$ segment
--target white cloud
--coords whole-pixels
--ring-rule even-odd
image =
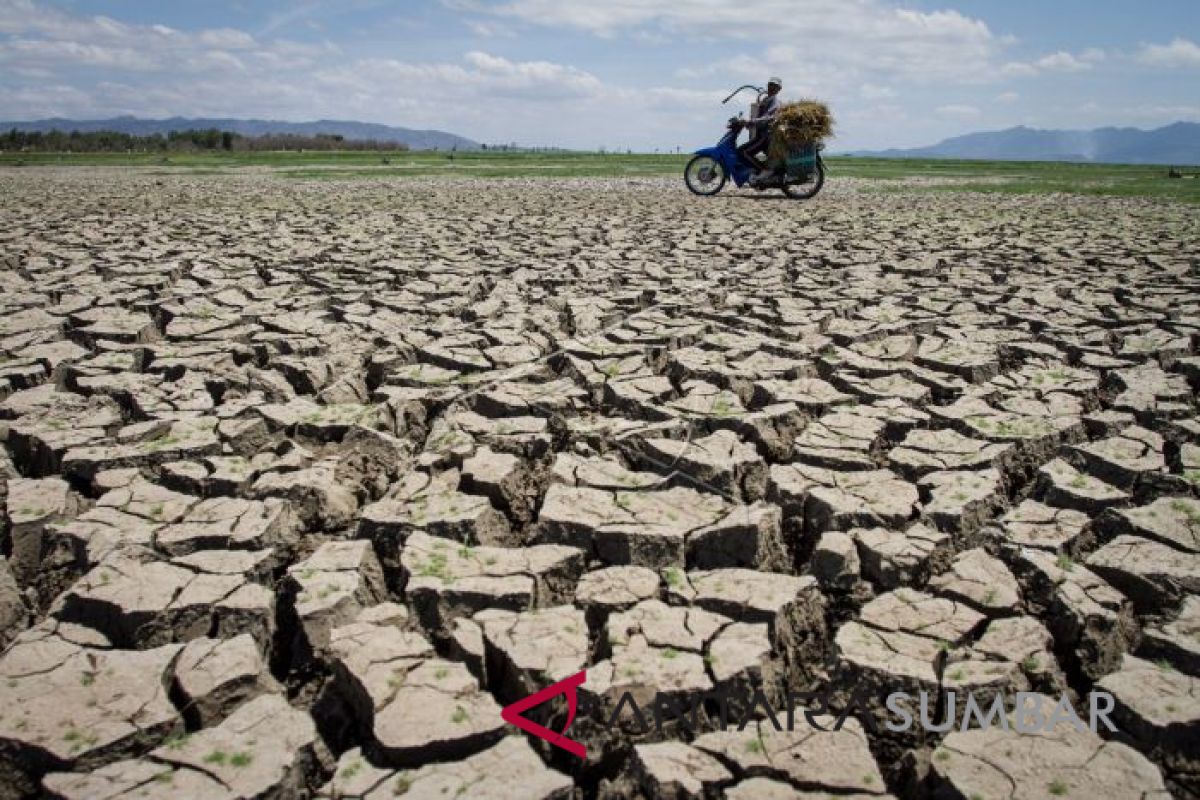
[[[1084,72],[1092,69],[1095,64],[1104,60],[1107,56],[1104,51],[1096,48],[1088,48],[1077,55],[1064,51],[1057,51],[1028,62],[1007,62],[1000,67],[1000,74],[1009,77],[1030,77],[1049,72]]]
[[[1034,66],[1040,70],[1045,71],[1078,72],[1091,69],[1091,62],[1084,60],[1064,51],[1059,51],[1043,57],[1034,62]]]
[[[1143,44],[1135,59],[1144,64],[1159,67],[1200,67],[1200,45],[1183,38],[1177,38],[1168,44]]]
[[[995,101],[1002,103],[1012,103],[1017,101],[1020,97],[1019,93],[1012,91],[1005,91],[996,96]]]
[[[443,0],[453,7],[464,7],[531,24],[584,31],[600,36],[657,31],[701,41],[720,39],[744,40],[763,46],[764,62],[801,67],[801,55],[808,64],[825,64],[830,70],[885,73],[928,80],[968,81],[986,78],[989,61],[1003,48],[1005,41],[994,35],[983,21],[952,11],[923,12],[893,7],[879,0],[807,0],[799,10],[794,0],[746,0],[738,4],[721,0],[605,0],[506,0],[499,2]],[[706,74],[707,65],[693,68],[695,74]]]

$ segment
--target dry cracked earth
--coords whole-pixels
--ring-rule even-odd
[[[89,170],[0,174],[0,412],[3,545],[0,585],[0,797],[91,798],[653,798],[1184,798],[1200,793],[1200,292],[1200,230],[1194,208],[1132,200],[873,192],[843,179],[809,205],[736,197],[694,200],[674,181],[303,183],[256,175],[217,179]],[[713,704],[700,703],[697,725],[645,731],[627,716],[607,731],[602,712],[577,718],[567,734],[589,746],[585,763],[501,721],[500,707],[584,669],[586,699],[690,702],[718,690],[760,690],[775,704],[787,690],[871,690],[1066,695],[1084,711],[1089,691],[1111,692],[1118,731],[892,733],[869,723],[882,711],[871,701],[836,731],[776,730],[766,717],[721,731]]]

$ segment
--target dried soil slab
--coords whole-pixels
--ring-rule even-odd
[[[51,384],[15,393],[0,403],[0,417],[13,420],[8,424],[7,444],[14,457],[30,476],[47,476],[59,473],[64,455],[71,449],[104,443],[110,433],[123,423],[121,408],[110,397],[87,397],[67,391],[59,391]]]
[[[976,471],[951,471],[930,473],[920,480],[920,486],[931,494],[923,510],[925,518],[935,527],[953,534],[959,539],[968,540],[974,539],[984,524],[1003,510],[1007,502],[1000,473],[991,469]]]
[[[839,385],[868,402],[880,400],[897,399],[920,406],[927,404],[932,397],[933,392],[930,386],[915,381],[898,373],[867,378],[851,374],[838,379]]]
[[[1000,368],[999,358],[995,347],[987,342],[964,339],[945,339],[931,336],[922,338],[914,359],[916,364],[930,369],[952,373],[972,383],[980,383],[989,380],[999,374]]]
[[[795,441],[794,456],[796,460],[803,463],[835,470],[875,470],[878,466],[878,455],[882,447],[882,435],[886,427],[885,421],[864,414],[847,412],[836,412],[825,415],[808,425]]]
[[[8,643],[27,625],[28,610],[21,590],[11,572],[6,558],[0,555],[0,651],[7,647]]]
[[[1028,498],[996,521],[991,530],[994,534],[993,539],[1002,546],[1019,548],[1024,547],[1046,550],[1054,553],[1075,552],[1080,548],[1090,521],[1088,515],[1075,510],[1053,507]]]
[[[1193,400],[1192,391],[1185,376],[1166,373],[1156,364],[1144,364],[1133,368],[1114,370],[1108,377],[1105,387],[1120,392],[1112,399],[1112,407],[1117,410],[1132,413],[1150,427],[1158,420],[1179,416],[1186,411]],[[1176,353],[1188,353],[1186,338],[1174,341],[1181,343]],[[1144,342],[1152,346],[1153,342]]]
[[[823,587],[833,592],[851,592],[858,583],[861,572],[861,564],[854,540],[848,533],[841,531],[825,531],[817,542],[810,560],[810,570]]]
[[[263,658],[258,645],[250,634],[242,634],[230,639],[219,640],[204,638],[192,640],[184,647],[175,666],[176,681],[190,716],[206,727],[214,725],[224,719],[236,708],[249,700],[264,694],[278,693],[280,689]]]
[[[704,693],[718,686],[773,685],[777,680],[766,625],[749,625],[700,609],[668,606],[657,600],[646,600],[627,611],[611,614],[606,625],[606,640],[611,656],[589,668],[587,692],[615,700],[628,690],[640,705],[652,702],[658,692],[677,700],[689,701],[696,693]]]
[[[459,492],[456,488],[457,478],[454,473],[446,473],[434,480],[424,473],[412,472],[407,475],[382,499],[363,508],[358,529],[358,536],[372,540],[390,580],[400,573],[400,553],[407,537],[416,531],[469,544],[500,546],[515,544],[508,520],[486,497]]]
[[[910,589],[898,589],[880,596],[863,607],[859,618],[862,623],[883,631],[898,631],[956,644],[964,642],[983,622],[986,617],[968,606],[953,600]]]
[[[256,480],[251,490],[253,496],[258,499],[275,498],[287,500],[300,520],[310,529],[333,530],[343,527],[352,522],[359,506],[359,499],[339,471],[339,457],[330,457],[317,462],[306,468],[281,472],[270,472]]]
[[[316,793],[316,797],[331,800],[358,798],[365,800],[391,800],[398,796],[417,798],[469,797],[484,800],[501,800],[518,796],[532,800],[569,800],[573,791],[572,778],[546,766],[523,736],[507,736],[495,745],[474,755],[449,763],[432,763],[409,771],[376,767],[368,761],[359,748],[354,748],[343,754],[330,781]]]
[[[672,474],[677,471],[701,484],[732,496],[752,500],[761,498],[765,493],[767,477],[767,466],[753,445],[743,442],[736,433],[726,430],[719,430],[709,436],[693,440],[649,439],[644,441],[640,452],[651,467]]]
[[[1087,566],[1105,578],[1129,596],[1139,608],[1147,613],[1158,613],[1178,606],[1185,595],[1200,593],[1200,553],[1182,551],[1156,541],[1135,536],[1121,535],[1087,557]]]
[[[0,661],[0,678],[4,683],[5,710],[0,715],[0,741],[4,745],[0,763],[6,786],[26,785],[45,771],[88,767],[142,750],[182,726],[182,718],[168,696],[173,666],[183,646],[175,643],[141,651],[115,650],[103,636],[87,628],[47,621],[19,635]]]
[[[108,800],[130,800],[149,797],[184,797],[208,800],[234,800],[237,796],[206,772],[159,763],[148,759],[130,759],[112,763],[88,772],[52,772],[42,780],[42,787],[54,797],[66,800],[92,800],[99,797]]]
[[[931,760],[933,780],[940,790],[956,792],[959,796],[1008,797],[1078,796],[1111,798],[1117,800],[1165,800],[1169,797],[1159,770],[1141,754],[1126,745],[1104,740],[1089,731],[1079,731],[1069,724],[1061,723],[1050,732],[1024,736],[995,727],[950,733],[938,749],[949,757],[937,756]],[[1043,704],[1053,708],[1054,700],[1042,696]]]
[[[552,450],[552,439],[549,420],[541,416],[506,417],[490,418],[466,410],[444,418],[450,431],[457,431],[500,452],[508,453],[529,459],[542,459]],[[440,426],[436,423],[430,437],[435,439],[439,434]]]
[[[1021,600],[1020,591],[1017,581],[1003,561],[990,555],[980,547],[959,553],[949,565],[948,571],[932,578],[929,582],[929,589],[935,593],[963,601],[990,616],[1005,616],[1017,613]]]
[[[526,461],[511,454],[496,452],[485,446],[463,462],[462,479],[463,488],[468,492],[487,496],[496,507],[504,511],[519,525],[526,525],[533,519],[540,491],[540,481]]]
[[[779,403],[793,403],[800,409],[808,414],[817,416],[827,413],[836,406],[851,403],[854,399],[852,395],[842,392],[829,383],[818,378],[801,377],[790,380],[761,380],[754,383],[751,406],[756,409],[767,405]]]
[[[1100,377],[1097,372],[1069,366],[1064,363],[1038,359],[1024,364],[1019,368],[997,376],[986,383],[983,388],[987,390],[995,390],[1002,394],[1018,392],[1028,392],[1038,396],[1060,392],[1093,399],[1099,391]]]
[[[801,709],[797,709],[794,730],[788,732],[786,719],[777,720],[785,730],[779,731],[767,720],[751,723],[743,731],[732,729],[700,735],[690,746],[729,765],[738,777],[757,776],[776,780],[814,792],[825,792],[841,797],[849,791],[877,796],[886,790],[882,774],[871,752],[866,734],[858,721],[852,717],[846,719],[840,730],[832,730],[832,720],[827,718],[822,722],[831,730],[821,731],[809,727]]]
[[[160,747],[150,754],[153,761],[177,767],[181,770],[194,770],[214,778],[236,797],[287,797],[302,792],[320,767],[320,757],[323,747],[312,719],[307,713],[291,706],[282,694],[264,694],[244,704],[218,725],[202,729],[182,739]]]
[[[713,796],[722,786],[732,782],[733,776],[718,759],[707,753],[683,742],[670,741],[657,743],[635,745],[629,767],[636,785],[648,796],[676,800]]]
[[[584,570],[584,553],[576,548],[559,545],[532,545],[524,548],[474,547],[418,532],[411,535],[405,543],[401,558],[405,579],[404,590],[427,631],[445,630],[453,620],[490,608],[521,611],[567,602],[571,597],[577,580]]]
[[[373,763],[388,766],[418,766],[430,761],[461,758],[487,748],[503,736],[506,727],[500,716],[500,708],[462,663],[438,659],[429,641],[416,632],[403,631],[392,625],[361,621],[333,630],[330,647],[335,657],[335,689],[349,704],[367,742],[366,749]]]
[[[550,471],[550,480],[569,486],[616,490],[630,490],[658,488],[664,484],[665,479],[660,473],[636,471],[627,468],[613,455],[598,457],[587,457],[568,452],[561,452],[556,455]]]
[[[9,564],[13,576],[21,587],[29,586],[37,576],[46,547],[47,526],[67,521],[83,510],[84,501],[62,480],[57,478],[35,479],[14,478],[7,481],[6,509],[9,549]]]
[[[100,471],[117,468],[154,466],[174,461],[198,459],[221,454],[221,444],[216,432],[218,419],[214,417],[198,417],[170,423],[170,427],[147,439],[123,444],[90,445],[70,448],[62,457],[62,470],[67,475],[90,481]]]
[[[1121,489],[1098,478],[1080,471],[1062,458],[1056,458],[1039,469],[1033,494],[1049,505],[1061,508],[1072,509],[1090,515],[1095,515],[1107,508],[1125,504],[1131,500],[1131,496]]]
[[[842,800],[895,800],[892,794],[868,794],[856,793],[832,795],[823,791],[809,791],[797,789],[788,783],[768,778],[757,777],[744,780],[726,790],[724,796],[727,800],[829,800],[832,796]]]
[[[1069,652],[1072,665],[1094,680],[1118,667],[1121,656],[1135,638],[1137,628],[1133,616],[1133,606],[1125,596],[1096,573],[1062,555],[1057,556],[1045,551],[1028,549],[1019,552],[1012,566],[1023,586],[1025,598],[1033,606],[1043,609],[1045,618],[1062,651]]]
[[[259,582],[270,572],[273,557],[271,551],[202,551],[170,561],[154,560],[149,553],[132,550],[112,554],[75,583],[55,601],[50,613],[59,619],[92,626],[121,646],[147,647],[167,642],[184,642],[214,633],[222,639],[249,631],[264,650],[268,647],[275,627],[275,595]]]
[[[482,629],[488,661],[488,687],[505,699],[514,701],[542,688],[548,683],[561,680],[584,669],[589,661],[589,634],[584,612],[568,604],[521,612],[488,609],[474,616],[474,620]]]
[[[288,568],[289,591],[294,593],[294,609],[305,644],[311,652],[322,652],[328,646],[331,633],[334,628],[354,621],[362,610],[385,600],[387,595],[382,569],[372,550],[370,543],[364,540],[325,542],[307,559]]]
[[[919,523],[902,531],[880,528],[855,529],[850,532],[857,545],[862,569],[862,574],[884,589],[923,585],[930,574],[942,571],[950,562],[953,544],[949,535]]]
[[[1165,661],[1182,671],[1194,676],[1200,676],[1200,596],[1190,594],[1183,603],[1179,614],[1174,620],[1145,630],[1138,653],[1145,657]]]
[[[1141,750],[1152,758],[1181,784],[1195,788],[1200,777],[1200,766],[1197,762],[1197,755],[1200,751],[1200,679],[1178,671],[1166,663],[1155,664],[1126,654],[1119,670],[1104,677],[1098,683],[1098,688],[1111,693],[1115,699],[1114,722],[1121,731],[1132,736]]]
[[[930,430],[918,429],[910,432],[887,456],[890,466],[902,475],[914,480],[934,472],[949,470],[984,470],[994,468],[1005,471],[1013,456],[1012,445],[984,441],[965,436],[953,430]]]
[[[540,513],[536,536],[539,541],[566,544],[597,555],[609,564],[631,564],[658,569],[670,566],[684,567],[687,540],[694,532],[719,523],[729,510],[719,496],[703,494],[680,486],[658,491],[613,491],[553,484],[548,490]]]
[[[273,548],[281,552],[288,552],[294,547],[298,522],[288,502],[273,498],[261,501],[229,497],[219,497],[199,501],[180,521],[157,530],[154,539],[155,548],[172,556],[183,555],[205,549],[241,549],[256,550]]]
[[[1164,497],[1144,506],[1125,509],[1109,509],[1097,520],[1095,527],[1102,540],[1107,541],[1123,535],[1134,535],[1153,540],[1170,547],[1194,554],[1200,552],[1200,500],[1188,497]]]
[[[1167,469],[1163,453],[1164,442],[1162,435],[1138,426],[1131,426],[1112,437],[1088,444],[1070,448],[1067,458],[1078,468],[1122,490],[1133,491],[1143,484],[1151,482]]]
[[[588,393],[566,377],[541,383],[509,382],[501,383],[472,397],[472,401],[477,412],[488,417],[514,417],[529,416],[572,415],[587,404]]]
[[[596,612],[602,620],[610,612],[628,609],[639,602],[658,596],[662,580],[655,571],[645,567],[631,566],[613,566],[587,572],[579,579],[574,596],[575,603],[589,612]],[[678,581],[683,572],[677,569],[670,573]]]
[[[665,574],[668,598],[674,603],[692,605],[742,622],[767,624],[772,643],[777,650],[798,658],[819,652],[824,647],[824,622],[825,600],[813,576],[796,576],[743,569],[724,569],[687,572],[669,569]]]
[[[855,527],[901,527],[916,516],[919,500],[919,493],[916,486],[903,480],[889,470],[875,470],[843,472],[801,465],[786,464],[771,466],[769,498],[782,505],[789,516],[803,515],[807,531],[817,533],[827,530],[848,530]]]

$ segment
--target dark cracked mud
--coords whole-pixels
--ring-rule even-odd
[[[1200,263],[1200,224],[1188,207],[1122,199],[873,193],[846,182],[807,206],[695,200],[674,185],[647,181],[279,182],[266,176],[212,179],[49,169],[0,175],[0,428],[6,446],[0,455],[0,797],[389,798],[888,798],[1195,797],[1200,790]],[[708,692],[759,693],[776,709],[789,692],[823,690],[843,704],[857,687],[1009,697],[1020,691],[1064,698],[1083,714],[1093,689],[1112,693],[1117,732],[1062,729],[1036,737],[993,729],[898,735],[877,724],[881,706],[870,698],[835,732],[808,726],[837,708],[797,707],[795,730],[777,731],[763,706],[725,728]],[[584,763],[502,722],[501,707],[584,669],[587,707],[567,732],[590,750]],[[606,725],[603,711],[628,695],[650,713],[657,695],[698,713],[664,726]]]

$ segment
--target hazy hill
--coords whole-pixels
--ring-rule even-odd
[[[1200,164],[1200,123],[1177,122],[1154,130],[1109,127],[1092,130],[1040,130],[1020,126],[1000,131],[975,133],[947,139],[935,145],[919,148],[876,151],[857,151],[854,155],[885,157],[957,158],[995,160],[1041,160],[1144,164]]]
[[[44,132],[52,130],[89,132],[108,130],[140,136],[152,135],[156,133],[166,134],[174,130],[201,129],[215,128],[248,136],[271,134],[291,134],[309,136],[320,134],[340,135],[353,140],[373,140],[405,143],[413,150],[444,149],[477,149],[478,143],[454,134],[436,130],[421,130],[370,123],[336,120],[320,120],[309,122],[294,122],[254,119],[214,118],[196,118],[140,119],[129,115],[107,119],[89,120],[75,120],[55,118],[30,121],[0,122],[0,130],[40,131]]]

